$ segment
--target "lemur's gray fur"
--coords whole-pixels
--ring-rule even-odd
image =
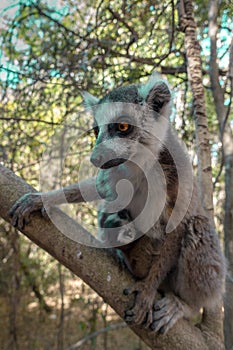
[[[103,199],[98,215],[99,227],[99,237],[106,246],[117,247],[129,270],[139,281],[125,293],[136,293],[135,306],[131,309],[126,310],[125,317],[126,321],[144,325],[156,331],[167,332],[181,316],[189,318],[202,307],[213,307],[221,299],[224,287],[225,271],[225,262],[220,247],[218,238],[203,210],[199,200],[197,187],[193,180],[188,157],[182,145],[172,131],[169,121],[171,110],[171,93],[166,83],[153,75],[145,85],[133,85],[116,88],[100,100],[87,93],[84,94],[85,105],[93,110],[96,141],[91,157],[91,163],[100,168],[96,180],[97,188]],[[32,194],[22,198],[16,203],[11,212],[13,224],[21,226],[28,221],[30,213],[41,208],[42,203],[38,195]],[[78,185],[64,189],[69,202],[82,201],[82,196],[77,194]],[[163,297],[158,299],[157,290],[162,291]],[[51,204],[55,197],[51,191]]]

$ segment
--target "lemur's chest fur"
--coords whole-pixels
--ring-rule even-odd
[[[164,232],[167,220],[168,220],[175,205],[177,194],[178,180],[176,168],[173,160],[168,150],[165,148],[160,152],[159,162],[164,172],[166,180],[167,194],[166,204],[163,213],[162,213],[159,221],[157,222],[156,227],[152,227],[151,230],[156,230],[158,238],[152,238],[153,235],[146,235],[127,245],[118,248],[122,253],[127,267],[134,276],[141,279],[145,278],[149,273],[152,264],[159,260],[159,255],[165,250],[171,248],[167,243],[168,241],[164,235]],[[174,251],[174,267],[177,263],[180,252],[181,241],[185,234],[185,229],[179,231],[179,235],[177,229],[175,232],[169,233],[172,237],[173,242],[172,247]],[[156,199],[155,197],[153,205],[156,206]],[[159,232],[161,232],[161,237],[159,237]],[[142,187],[140,191],[144,191]],[[151,210],[153,210],[152,206]]]
[[[127,245],[118,248],[121,252],[123,256],[124,261],[127,267],[134,277],[141,279],[146,278],[149,274],[152,264],[158,264],[161,260],[161,256],[166,256],[166,254],[170,255],[172,251],[173,258],[173,262],[167,274],[177,266],[181,250],[182,245],[182,241],[185,235],[185,225],[181,224],[178,229],[173,232],[169,233],[161,238],[157,239],[145,235],[137,240]],[[158,266],[158,270],[163,271],[163,266]]]

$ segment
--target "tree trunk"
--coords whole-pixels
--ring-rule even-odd
[[[231,350],[233,349],[233,281],[231,272],[233,268],[233,195],[232,191],[233,187],[233,136],[230,124],[227,120],[230,113],[233,88],[233,38],[230,46],[229,73],[228,77],[230,82],[230,96],[231,96],[229,104],[227,108],[224,103],[224,98],[225,90],[220,86],[219,68],[217,62],[217,35],[219,30],[217,21],[219,9],[219,4],[218,0],[209,0],[209,33],[211,45],[210,66],[210,73],[211,89],[213,96],[214,103],[219,125],[219,132],[222,143],[223,162],[225,170],[225,199],[224,230],[225,254],[228,262],[229,270],[229,275],[226,282],[225,307],[224,329],[226,349]]]
[[[185,47],[186,53],[188,78],[190,83],[193,96],[195,119],[195,127],[198,157],[198,173],[202,202],[207,214],[214,225],[213,194],[211,158],[210,146],[209,142],[210,138],[208,128],[208,124],[205,105],[205,99],[202,73],[201,54],[201,50],[200,45],[197,39],[196,28],[196,23],[194,17],[193,0],[180,0],[178,4],[180,29],[185,35]],[[214,314],[210,313],[206,310],[204,310],[204,318],[209,326],[213,329],[218,330],[223,342],[224,337],[223,334],[222,304],[218,305]]]
[[[226,350],[233,350],[233,280],[232,276],[233,262],[233,191],[232,193],[233,185],[233,149],[232,153],[226,156],[225,157],[225,186],[226,190],[225,207],[224,228],[225,238],[225,252],[229,267],[229,272],[230,276],[227,277],[226,285],[225,304],[225,309],[224,330],[225,338]],[[233,139],[232,141],[232,149],[233,147]]]
[[[178,10],[179,8],[179,20],[180,30],[184,32],[185,36],[185,46],[187,62],[187,66],[188,78],[193,96],[196,140],[198,156],[198,173],[202,202],[207,214],[214,225],[213,200],[212,178],[211,157],[209,141],[210,140],[206,112],[204,90],[202,78],[202,73],[201,56],[200,45],[197,39],[196,30],[196,25],[194,16],[192,0],[180,0]]]
[[[25,227],[22,231],[27,237],[50,254],[65,266],[78,276],[92,288],[123,318],[125,308],[134,301],[123,295],[122,290],[133,284],[134,280],[128,271],[119,266],[113,257],[109,254],[107,250],[85,246],[75,242],[60,232],[50,221],[43,218],[39,213],[32,214],[32,222]],[[209,349],[214,350],[218,350],[223,349],[219,329],[221,326],[221,320],[218,320],[216,329],[213,329],[208,322],[203,322],[200,328],[192,325],[188,322],[182,319],[169,331],[167,335],[157,335],[149,330],[134,326],[129,326],[151,349],[160,350],[191,350],[205,350]],[[11,171],[0,165],[0,216],[10,223],[9,211],[11,207],[18,198],[24,194],[35,190],[21,179],[12,173]],[[77,230],[84,233],[84,229],[77,224],[75,228],[73,222],[69,217],[59,210],[56,210],[54,215],[61,220],[66,222],[67,230]]]

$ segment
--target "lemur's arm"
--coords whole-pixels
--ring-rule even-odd
[[[20,229],[29,222],[31,213],[38,211],[42,211],[42,214],[45,213],[44,207],[49,207],[65,203],[75,203],[88,202],[101,199],[102,198],[110,198],[116,196],[116,185],[118,181],[125,178],[129,181],[132,181],[132,176],[135,177],[134,172],[135,171],[127,172],[128,167],[123,166],[119,166],[117,172],[113,169],[103,170],[99,171],[96,177],[84,180],[61,189],[43,193],[42,192],[28,193],[22,196],[13,206],[10,212],[12,219],[12,225],[16,226]],[[128,162],[133,170],[135,170],[136,165]]]
[[[39,192],[25,194],[14,204],[10,212],[12,219],[12,225],[16,226],[20,229],[29,222],[31,213],[38,211],[42,211],[42,215],[45,212],[44,207],[49,207],[65,203],[75,203],[88,202],[110,197],[116,192],[116,185],[119,180],[125,178],[129,181],[133,181],[131,178],[135,171],[127,172],[127,167],[119,166],[117,172],[113,169],[103,170],[99,171],[96,177],[84,180],[61,189],[43,193]],[[134,164],[130,163],[131,168],[138,168]],[[133,175],[134,178],[137,175]]]
[[[99,195],[96,189],[96,178],[94,177],[89,179],[76,183],[61,189],[49,192],[43,193],[38,192],[32,193],[28,193],[24,195],[20,198],[16,202],[11,209],[10,214],[12,218],[12,224],[20,229],[22,229],[30,220],[30,216],[32,212],[39,211],[43,211],[45,206],[53,206],[65,203],[77,203],[97,200],[99,199]]]

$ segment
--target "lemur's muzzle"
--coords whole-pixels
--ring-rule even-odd
[[[119,165],[123,163],[127,160],[126,158],[122,157],[118,154],[112,149],[110,148],[104,147],[103,143],[94,148],[94,149],[90,158],[90,160],[94,166],[95,166],[102,169],[108,169]]]

